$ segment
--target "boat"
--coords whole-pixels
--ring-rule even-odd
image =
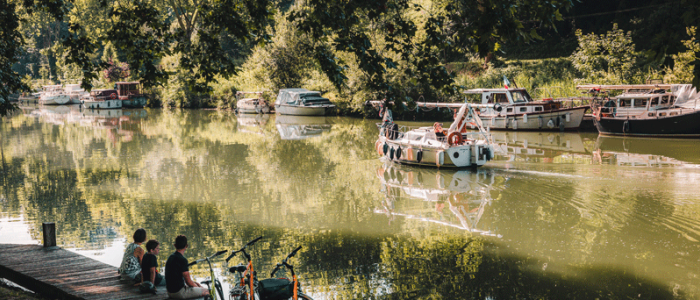
[[[271,112],[270,106],[267,102],[262,96],[263,92],[249,92],[238,91],[236,94],[237,103],[236,104],[236,112],[243,114],[266,114]],[[253,97],[247,98],[241,98],[247,95],[254,95]]]
[[[326,115],[331,109],[335,108],[335,105],[331,103],[329,99],[322,97],[320,92],[316,91],[311,91],[300,88],[293,88],[289,89],[281,89],[275,102],[275,109],[277,113],[284,115],[317,116]]]
[[[43,86],[41,94],[39,98],[39,104],[46,105],[61,105],[70,103],[70,96],[66,93],[61,85],[49,85],[47,86]]]
[[[553,131],[578,130],[584,117],[584,113],[590,105],[575,106],[573,100],[556,100],[552,98],[545,98],[541,100],[533,100],[525,88],[500,88],[498,89],[472,89],[462,92],[466,95],[464,102],[468,102],[469,95],[479,95],[478,99],[471,99],[482,104],[500,105],[503,109],[498,111],[493,108],[480,109],[479,113],[484,125],[494,130],[504,130],[525,131],[529,130],[540,131]]]
[[[147,99],[146,95],[141,92],[140,82],[116,82],[115,85],[115,90],[117,90],[117,94],[118,98],[122,103],[122,107],[129,108],[141,108],[145,107],[147,103]]]
[[[621,91],[621,95],[614,97],[601,96],[592,104],[595,118],[595,125],[601,135],[652,137],[676,137],[681,138],[700,137],[700,95],[691,84],[640,84],[638,85],[578,85],[577,89],[591,90],[599,92],[606,91]]]
[[[64,89],[65,93],[69,95],[70,101],[66,104],[80,104],[81,100],[80,99],[90,94],[80,87],[80,84],[67,84]]]
[[[406,126],[400,126],[394,123],[391,117],[391,111],[387,108],[382,109],[383,122],[378,124],[379,136],[375,144],[375,149],[380,156],[390,161],[402,164],[428,166],[440,168],[461,168],[482,166],[494,157],[494,147],[490,134],[484,127],[475,109],[479,107],[486,108],[493,105],[481,105],[464,103],[461,107],[449,129],[439,137],[434,127],[421,127],[409,130]],[[466,126],[472,126],[478,129],[477,131],[467,131]]]
[[[410,220],[440,225],[483,235],[503,237],[487,229],[489,224],[479,223],[487,208],[493,201],[493,186],[497,183],[492,173],[480,171],[475,172],[462,170],[442,170],[418,168],[386,163],[377,168],[376,175],[381,184],[380,191],[384,196],[382,202],[373,210],[377,214],[386,215],[392,223],[397,217],[404,218],[406,223]]]
[[[119,99],[117,95],[117,90],[113,89],[98,89],[96,90],[92,90],[88,95],[81,98],[81,102],[85,109],[122,109],[122,100]]]
[[[332,128],[332,124],[328,122],[327,118],[322,116],[300,116],[278,115],[275,121],[275,125],[280,135],[281,139],[286,140],[300,140],[320,136],[325,132],[329,132]]]

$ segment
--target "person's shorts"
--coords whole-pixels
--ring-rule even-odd
[[[175,299],[187,299],[200,298],[206,290],[206,288],[194,287],[192,287],[186,286],[179,291],[175,293],[172,293],[168,292],[169,297]]]

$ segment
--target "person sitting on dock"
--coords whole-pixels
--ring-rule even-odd
[[[169,297],[175,299],[190,299],[197,298],[209,295],[207,288],[202,288],[200,284],[193,281],[190,275],[188,266],[189,262],[184,256],[184,253],[188,246],[186,236],[180,235],[175,238],[175,244],[176,252],[170,255],[165,266],[165,275],[166,287]]]
[[[443,128],[441,123],[435,122],[433,126],[435,133],[437,137],[444,137],[447,135],[445,130]]]
[[[134,242],[127,245],[118,273],[120,274],[120,279],[125,281],[132,280],[137,282],[141,282],[140,273],[141,275],[141,270],[139,258],[135,254],[135,250],[140,247],[142,251],[143,250],[140,246],[146,239],[147,235],[145,229],[140,228],[135,231],[133,238]]]
[[[143,257],[141,262],[142,276],[142,286],[150,286],[154,288],[156,286],[165,286],[165,281],[163,276],[158,272],[157,267],[158,267],[157,256],[160,250],[159,243],[157,240],[149,240],[146,244],[146,248],[148,252]],[[151,285],[143,283],[148,281]]]

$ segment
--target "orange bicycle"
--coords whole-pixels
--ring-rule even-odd
[[[262,300],[274,300],[291,299],[296,300],[300,299],[307,300],[313,300],[311,297],[301,292],[299,286],[298,279],[294,271],[294,266],[288,263],[288,260],[295,256],[296,253],[303,247],[299,246],[283,259],[282,262],[277,264],[275,268],[271,273],[270,278],[262,280],[259,285],[259,293]],[[290,270],[292,276],[292,280],[285,278],[273,278],[280,268],[280,267],[284,267]]]

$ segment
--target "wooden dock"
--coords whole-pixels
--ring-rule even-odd
[[[75,253],[56,247],[44,247],[40,245],[30,245],[0,244],[0,277],[4,278],[39,294],[58,299],[167,299],[168,297],[165,287],[158,287],[157,294],[140,293],[137,287],[130,283],[125,283],[119,280],[115,267]]]

